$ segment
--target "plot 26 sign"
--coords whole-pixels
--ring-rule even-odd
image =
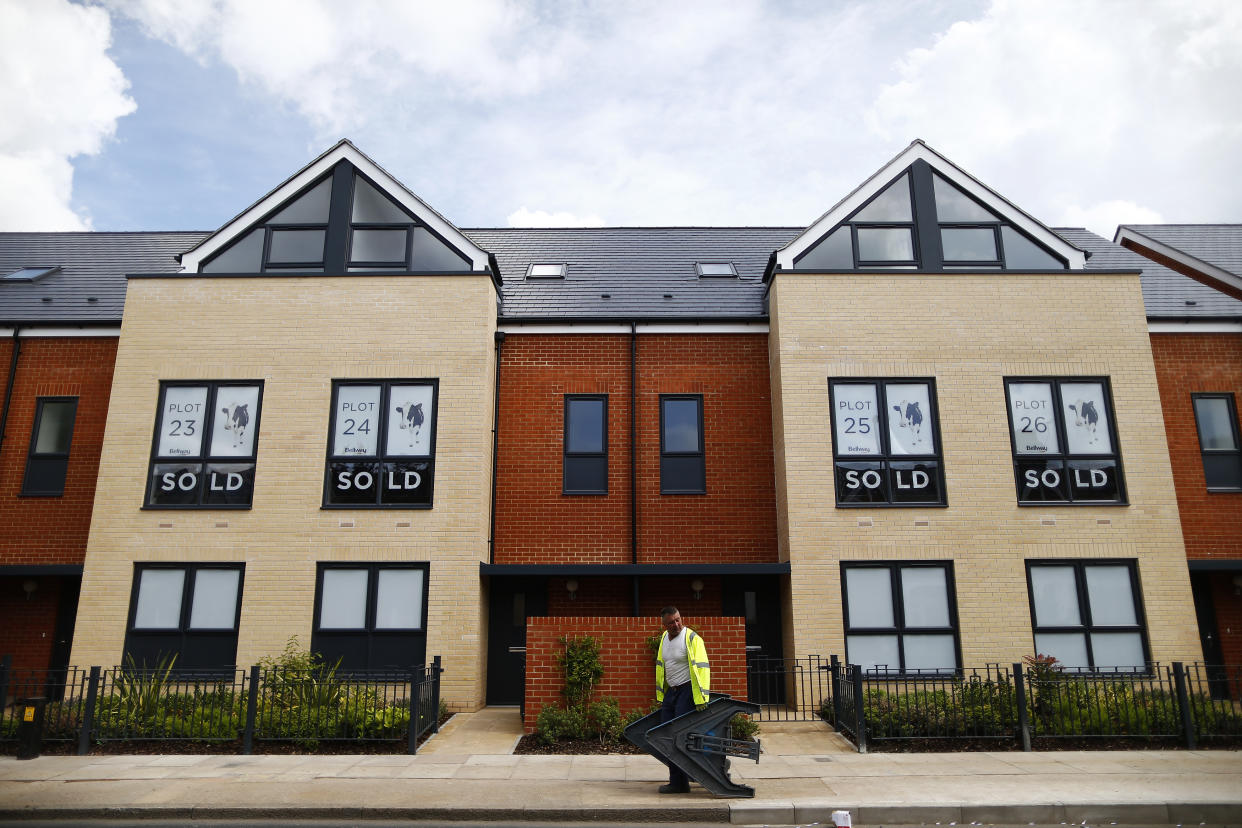
[[[161,384],[154,444],[148,480],[146,506],[156,508],[248,508],[252,503],[262,382],[210,381],[206,382],[165,382]]]
[[[325,478],[324,506],[357,508],[378,507],[429,508],[432,504],[435,428],[438,382],[433,380],[342,381],[334,382],[328,459]]]
[[[1124,482],[1116,442],[1108,380],[1103,378],[1007,378],[1006,385],[1018,500],[1022,503],[1125,503]]]

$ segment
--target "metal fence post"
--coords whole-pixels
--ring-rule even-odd
[[[1182,662],[1172,662],[1173,673],[1176,690],[1176,695],[1181,715],[1181,723],[1187,749],[1195,749],[1197,744],[1194,723],[1187,686],[1186,676]]]
[[[101,676],[101,666],[91,666],[89,675],[85,706],[78,742],[78,755],[88,755],[91,737],[94,727],[96,704]]]
[[[865,716],[865,702],[863,684],[863,675],[860,665],[850,665],[853,676],[854,702],[856,722],[856,731],[859,753],[867,754],[867,742]]]
[[[260,683],[260,665],[252,665],[249,675],[249,684],[248,688],[246,720],[243,738],[242,753],[248,755],[252,753],[254,737],[256,726],[258,694]]]
[[[839,724],[842,715],[840,686],[839,659],[837,655],[831,655],[829,667],[830,677],[830,690],[834,720],[832,725],[839,730]]]
[[[12,655],[5,655],[0,658],[0,721],[3,721],[3,711],[7,706],[9,677],[11,672]]]
[[[433,657],[433,687],[432,710],[433,721],[432,730],[433,733],[438,733],[439,729],[440,696],[442,668],[440,654]]]
[[[1017,706],[1018,734],[1022,750],[1029,753],[1032,749],[1029,718],[1028,714],[1024,672],[1021,663],[1013,663],[1012,668],[1014,679],[1014,688]]]
[[[418,736],[421,731],[422,695],[427,673],[424,665],[410,668],[409,679],[410,686],[408,706],[409,710],[409,717],[407,725],[407,755],[413,755],[417,753]]]

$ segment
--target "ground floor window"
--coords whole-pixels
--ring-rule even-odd
[[[1143,626],[1135,561],[1089,560],[1056,560],[1052,561],[1029,561],[1027,565],[1035,648],[1038,654],[1056,658],[1064,667],[1102,671],[1144,671],[1148,662],[1146,634]]]
[[[149,668],[171,665],[176,672],[227,672],[235,669],[237,638],[244,569],[242,564],[220,563],[181,564],[151,563],[135,565],[125,648],[126,664]]]
[[[427,580],[429,565],[425,563],[319,563],[317,577],[312,650],[321,654],[329,665],[339,664],[339,669],[349,673],[405,670],[425,662]]]
[[[841,566],[844,598],[847,661],[876,673],[954,672],[959,668],[959,641],[952,562],[843,562]]]

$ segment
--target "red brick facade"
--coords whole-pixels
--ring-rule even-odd
[[[545,704],[562,704],[563,674],[555,659],[561,650],[560,637],[590,635],[600,641],[605,671],[597,695],[617,697],[623,715],[635,709],[648,709],[654,702],[654,665],[647,639],[662,632],[655,613],[642,618],[609,618],[589,617],[531,618],[528,623],[525,686],[525,730],[533,732],[538,713]],[[711,665],[711,689],[745,700],[747,690],[744,618],[686,616],[685,622],[703,636]]]
[[[637,563],[756,563],[777,561],[776,517],[767,341],[765,334],[645,335],[637,337]],[[500,369],[500,422],[498,440],[495,564],[631,564],[630,389],[630,337],[622,335],[520,335],[506,338]],[[706,495],[661,495],[660,490],[659,396],[674,393],[703,394]],[[564,400],[565,394],[606,394],[608,398],[608,495],[562,495]]]

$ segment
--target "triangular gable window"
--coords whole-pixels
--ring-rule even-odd
[[[202,265],[201,272],[236,274],[272,273],[469,272],[472,263],[448,244],[428,226],[398,204],[347,161],[340,161],[328,173],[282,204]]]
[[[933,169],[926,161],[919,159],[794,260],[796,270],[915,269],[929,270],[1066,269],[1067,263]]]

